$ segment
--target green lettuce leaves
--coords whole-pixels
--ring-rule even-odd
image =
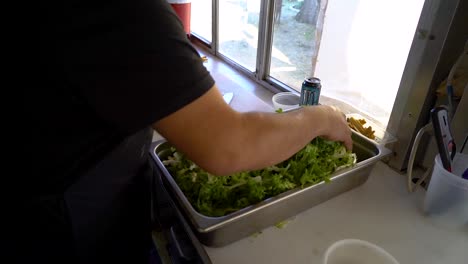
[[[259,170],[236,173],[229,176],[214,176],[201,169],[174,148],[170,148],[172,153],[163,163],[171,174],[182,191],[195,209],[203,215],[216,217],[223,216],[243,208],[297,187],[303,187],[319,183],[323,181],[329,182],[331,173],[343,168],[353,166],[356,162],[356,155],[346,150],[342,143],[329,141],[319,137],[313,140],[301,150],[287,160],[276,165]]]

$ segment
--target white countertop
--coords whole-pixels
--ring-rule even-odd
[[[406,192],[405,177],[395,172],[382,162],[378,162],[374,168],[367,182],[361,186],[336,197],[310,209],[296,216],[284,227],[280,229],[274,226],[263,230],[260,235],[248,237],[221,248],[205,248],[213,263],[315,263],[320,263],[327,248],[335,241],[347,238],[355,238],[365,240],[378,245],[394,256],[401,264],[408,263],[438,263],[450,264],[467,263],[468,257],[468,229],[455,230],[442,227],[423,214],[422,207],[425,191],[420,189],[413,193]]]
[[[248,237],[221,248],[204,247],[212,262],[216,264],[262,263],[320,263],[327,248],[335,241],[347,238],[355,238],[365,240],[378,245],[394,256],[401,264],[412,263],[437,264],[441,263],[448,264],[468,263],[468,228],[461,230],[452,230],[439,226],[423,214],[422,208],[425,191],[420,188],[414,193],[407,193],[405,176],[397,173],[382,162],[377,162],[367,182],[361,186],[316,206],[296,216],[284,227],[280,229],[274,226],[263,230],[261,234]],[[273,111],[272,106],[266,103],[271,97],[271,93],[260,93],[253,89],[246,89],[221,76],[217,81],[222,92],[235,92],[230,106],[239,111]],[[228,88],[222,83],[225,81],[230,84]],[[155,133],[154,141],[161,137]]]

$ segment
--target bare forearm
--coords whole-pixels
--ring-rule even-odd
[[[206,122],[210,124],[216,123],[216,127],[200,124],[199,130],[191,133],[199,133],[198,137],[204,139],[191,144],[203,143],[202,147],[188,149],[186,153],[193,161],[203,168],[216,175],[226,175],[241,171],[259,169],[276,164],[287,159],[297,152],[314,138],[324,134],[324,128],[328,127],[327,119],[322,106],[313,106],[282,114],[257,112],[241,113],[233,111],[222,120]]]
[[[232,164],[227,164],[223,167],[236,171],[257,169],[276,164],[290,157],[301,149],[314,138],[323,134],[324,123],[328,120],[323,120],[324,115],[320,113],[320,107],[309,107],[282,114],[270,113],[247,113],[241,114],[239,124],[233,125],[232,132],[232,137],[230,137],[229,147],[233,153]]]
[[[298,151],[314,138],[318,136],[324,136],[331,140],[344,141],[348,148],[351,146],[350,130],[342,113],[330,107],[324,106],[313,106],[282,114],[272,113],[240,113],[235,111],[226,104],[218,90],[214,87],[203,96],[169,116],[157,122],[152,126],[180,151],[187,155],[194,162],[209,172],[218,175],[225,175],[240,171],[263,168],[283,161]]]

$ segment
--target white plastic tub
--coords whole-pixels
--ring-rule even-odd
[[[325,253],[324,260],[323,264],[398,264],[398,261],[390,254],[382,248],[376,245],[366,241],[357,239],[345,239],[336,242],[329,247]]]
[[[453,161],[453,173],[450,172],[444,169],[439,155],[436,156],[434,168],[424,202],[424,212],[433,220],[441,226],[453,228],[468,228],[468,180],[461,177],[462,174],[468,166],[468,155],[459,153],[458,152]]]
[[[299,105],[300,101],[300,97],[298,94],[291,92],[283,92],[275,94],[272,98],[272,100],[275,110],[281,109],[284,111],[300,107]]]

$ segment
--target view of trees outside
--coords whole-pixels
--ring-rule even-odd
[[[276,7],[275,14],[274,33],[272,47],[273,51],[270,70],[271,76],[291,86],[299,86],[303,79],[311,74],[312,64],[312,57],[315,45],[315,25],[317,18],[319,4],[318,0],[275,0]],[[260,10],[260,0],[220,0],[219,10],[219,51],[251,71],[255,71],[257,51],[259,18]]]

